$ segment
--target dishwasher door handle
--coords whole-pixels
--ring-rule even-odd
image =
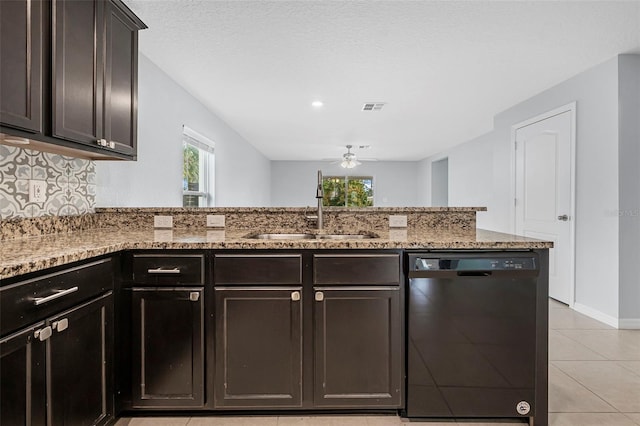
[[[492,275],[492,271],[458,271],[457,274],[458,276],[473,277],[487,277]]]

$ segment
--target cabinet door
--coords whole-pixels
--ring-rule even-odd
[[[41,64],[42,50],[42,5],[40,1],[23,0],[19,1],[0,1],[0,94],[0,124],[38,133],[42,131],[42,68]]]
[[[53,334],[47,342],[47,351],[50,381],[48,425],[88,425],[105,424],[113,417],[112,376],[113,324],[112,316],[113,306],[112,292],[53,317],[48,321],[53,330]]]
[[[160,408],[201,407],[204,403],[204,300],[202,287],[195,288],[132,288],[132,355],[133,365],[132,382],[133,408],[145,407]]]
[[[45,425],[46,421],[45,354],[45,344],[38,339],[34,337],[34,333],[45,325],[42,323],[0,340],[0,425]]]
[[[96,144],[97,139],[103,134],[102,123],[103,105],[104,35],[105,28],[104,11],[105,1],[91,0],[76,0],[72,1],[52,0],[52,101],[53,105],[52,112],[53,136],[86,144]]]
[[[302,287],[220,287],[215,289],[216,343],[215,405],[219,408],[275,408],[300,407],[302,403]]]
[[[314,349],[315,353],[314,376],[314,403],[319,407],[399,408],[401,404],[402,370],[402,329],[399,287],[314,287]]]
[[[112,143],[115,150],[132,156],[136,154],[137,124],[137,75],[138,27],[123,11],[111,3],[107,3],[106,16],[106,48],[104,104],[104,136],[108,143]]]

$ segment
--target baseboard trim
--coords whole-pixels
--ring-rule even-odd
[[[598,321],[602,322],[615,328],[620,328],[620,321],[616,318],[609,315],[603,313],[597,310],[582,304],[575,302],[572,308],[577,311]]]
[[[619,322],[619,328],[622,329],[640,329],[640,319],[636,318],[634,319],[620,319]]]

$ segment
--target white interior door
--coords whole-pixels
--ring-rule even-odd
[[[549,251],[549,296],[572,306],[574,297],[573,267],[572,181],[572,154],[571,141],[573,129],[573,111],[569,110],[516,128],[515,135],[516,178],[515,227],[516,234],[553,241],[555,247]]]

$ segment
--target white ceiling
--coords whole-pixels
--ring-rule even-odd
[[[640,53],[640,1],[214,1],[190,0],[125,0],[150,28],[140,33],[140,50],[271,160],[314,160],[341,155],[346,144],[373,146],[359,155],[384,160],[417,160],[491,131],[493,115],[590,67],[622,53]],[[381,112],[361,112],[364,102],[387,102]],[[318,98],[326,104],[319,110],[309,104]]]

